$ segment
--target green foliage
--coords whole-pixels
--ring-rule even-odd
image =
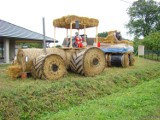
[[[98,37],[107,37],[108,33],[109,32],[101,32],[103,33],[98,33]]]
[[[134,44],[133,45],[135,54],[138,55],[138,45],[142,45],[142,40],[136,39],[134,39]]]
[[[45,116],[51,113],[55,114],[59,111],[63,111],[86,102],[89,100],[93,100],[102,97],[106,96],[127,88],[133,87],[144,82],[148,82],[152,79],[159,77],[160,73],[159,68],[160,70],[160,62],[156,62],[139,58],[138,59],[135,65],[127,68],[106,68],[103,73],[94,77],[86,77],[72,73],[68,73],[68,75],[61,79],[54,81],[39,80],[35,80],[32,78],[28,78],[24,80],[20,79],[15,80],[11,80],[6,74],[5,70],[5,66],[0,66],[0,106],[0,118],[6,120],[10,119],[15,120],[19,119],[24,120],[36,119],[39,120],[43,116]]]
[[[107,96],[93,100],[88,101],[79,106],[73,107],[67,110],[61,111],[57,113],[53,114],[48,114],[48,116],[44,116],[41,120],[70,120],[68,119],[77,120],[127,120],[144,120],[142,119],[148,120],[152,118],[156,120],[160,119],[159,113],[160,111],[160,100],[159,102],[160,96],[160,78],[142,84],[133,88],[128,89],[124,89],[121,91],[110,96]]]
[[[60,45],[56,45],[56,48],[61,48],[63,46]]]
[[[42,48],[42,43],[28,43],[29,48]]]
[[[19,43],[16,45],[27,46],[29,47],[27,48],[42,48],[43,47],[41,42],[36,42],[38,43]]]
[[[160,32],[156,32],[152,33],[144,38],[143,42],[142,43],[145,47],[145,49],[152,50],[160,50]]]
[[[134,2],[131,7],[127,10],[128,15],[130,16],[130,20],[128,24],[125,26],[129,29],[129,33],[135,35],[135,37],[139,37],[142,36],[144,37],[150,34],[151,32],[160,31],[160,2],[156,2],[152,0],[139,0],[135,2]]]

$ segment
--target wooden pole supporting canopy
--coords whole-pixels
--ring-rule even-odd
[[[72,48],[72,21],[70,24],[70,48]]]
[[[54,49],[56,46],[55,44],[56,40],[56,27],[54,25]]]

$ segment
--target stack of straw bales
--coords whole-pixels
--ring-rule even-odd
[[[77,21],[78,20],[80,24],[79,27],[81,29],[83,29],[85,24],[86,28],[91,27],[98,26],[99,22],[98,19],[83,17],[81,17],[73,15],[67,15],[69,16],[65,16],[58,19],[56,19],[53,21],[53,25],[56,27],[65,28],[69,29],[70,27],[70,23],[73,22]],[[74,22],[72,28],[75,29],[76,27],[75,28],[75,24]]]

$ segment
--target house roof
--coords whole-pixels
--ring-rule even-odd
[[[42,42],[43,38],[43,35],[41,34],[27,29],[13,24],[5,21],[4,20],[0,20],[0,37],[16,38],[17,39],[33,40],[41,40]],[[53,42],[54,39],[46,36],[46,38],[45,36],[47,42]],[[57,39],[56,42],[58,42]]]

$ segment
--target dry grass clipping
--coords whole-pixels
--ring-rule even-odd
[[[12,78],[12,79],[16,79],[16,78],[20,77],[20,75],[22,71],[22,67],[19,65],[12,65],[8,67],[7,72],[8,76]]]

